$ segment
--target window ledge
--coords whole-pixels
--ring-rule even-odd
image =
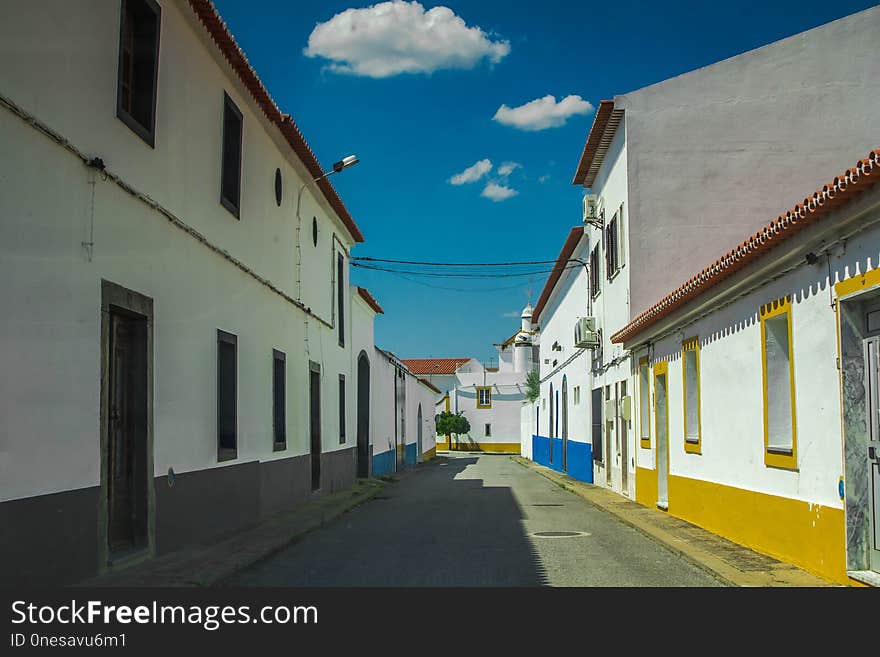
[[[613,281],[619,274],[622,268],[623,267],[618,267],[611,275],[607,277],[607,279],[609,283]]]
[[[286,451],[287,447],[286,441],[285,443],[273,443],[273,452]]]

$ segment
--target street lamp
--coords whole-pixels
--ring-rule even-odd
[[[301,291],[302,287],[301,274],[301,265],[302,261],[301,246],[301,217],[300,212],[302,195],[306,187],[310,184],[315,183],[334,174],[338,173],[359,163],[359,158],[355,155],[350,155],[334,163],[331,170],[323,172],[320,176],[305,182],[299,189],[297,198],[296,211],[297,226],[296,233],[297,267],[296,265],[297,287],[297,301],[301,301]]]

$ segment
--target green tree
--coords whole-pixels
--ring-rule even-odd
[[[456,435],[467,434],[471,429],[469,422],[461,413],[452,413],[448,411],[443,411],[437,416],[436,423],[436,430],[438,435]]]
[[[525,381],[526,389],[526,397],[530,403],[534,403],[540,396],[540,377],[537,369],[533,369],[528,374]]]

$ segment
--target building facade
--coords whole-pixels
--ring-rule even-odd
[[[90,3],[77,9],[77,30],[59,29],[58,17],[70,13],[66,2],[21,3],[0,25],[5,55],[0,65],[0,133],[6,152],[28,155],[6,158],[0,166],[0,300],[8,310],[0,324],[3,436],[0,463],[0,551],[5,582],[65,583],[223,535],[308,498],[353,484],[357,470],[356,363],[351,316],[355,299],[349,287],[349,250],[364,238],[331,185],[314,156],[290,117],[280,112],[209,1],[129,0]]]
[[[636,468],[654,455],[641,446],[647,443],[637,397],[639,366],[624,345],[609,339],[650,304],[744,236],[756,230],[785,203],[833,176],[840,162],[855,161],[876,139],[873,117],[880,92],[871,45],[880,26],[880,9],[873,8],[723,61],[600,103],[572,182],[585,188],[581,241],[571,247],[548,282],[536,308],[542,367],[542,394],[535,431],[540,443],[562,442],[565,427],[556,425],[565,417],[581,433],[582,413],[588,418],[594,482],[634,498]],[[573,370],[589,372],[589,404],[576,412],[571,404],[555,407],[564,376],[569,387]],[[588,317],[597,342],[572,362],[560,357],[572,348],[572,338],[560,339],[580,317]],[[548,447],[534,457],[560,469],[562,458]],[[576,265],[587,263],[581,274]]]
[[[689,279],[616,332],[613,339],[628,349],[638,370],[639,397],[643,408],[636,499],[767,554],[788,561],[833,581],[880,583],[880,431],[877,427],[880,366],[880,185],[880,150],[874,151]]]

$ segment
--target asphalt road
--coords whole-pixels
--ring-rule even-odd
[[[505,456],[458,454],[433,460],[385,489],[383,494],[236,576],[229,584],[236,586],[637,586],[720,586],[714,578],[610,515]],[[578,532],[573,536],[540,536],[541,532]]]

